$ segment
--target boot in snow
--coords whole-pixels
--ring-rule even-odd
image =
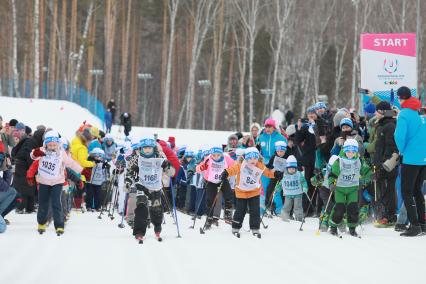
[[[330,234],[334,236],[338,236],[337,227],[333,226],[330,226],[330,231],[329,229]]]
[[[56,227],[56,232],[57,236],[59,236],[63,234],[64,234],[64,228],[60,227],[58,227],[57,229]]]
[[[229,224],[232,224],[232,210],[230,209],[225,209],[224,216],[225,222]]]
[[[44,224],[38,224],[38,231],[41,235],[42,234],[46,231],[46,225]]]
[[[349,228],[349,232],[351,236],[356,237],[358,237],[358,235],[355,228]]]
[[[400,236],[411,237],[418,236],[422,234],[422,230],[420,226],[409,225],[411,226],[404,232],[400,234]]]
[[[399,232],[403,232],[407,230],[409,228],[404,224],[396,224],[395,227],[395,231]]]

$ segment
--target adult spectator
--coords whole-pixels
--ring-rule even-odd
[[[104,119],[106,128],[106,133],[110,133],[111,131],[112,124],[113,122],[112,113],[110,109],[108,108],[104,115]]]
[[[250,127],[250,135],[247,135],[245,136],[241,139],[241,143],[244,148],[255,147],[258,145],[259,141],[259,137],[261,129],[260,125],[257,123],[253,123]]]
[[[0,134],[0,140],[3,144],[6,150],[5,153],[7,153],[7,156],[9,156],[13,147],[16,145],[15,141],[13,137],[13,133],[15,129],[16,124],[18,123],[16,119],[12,119],[1,129]]]
[[[412,97],[410,89],[404,86],[398,89],[397,94],[399,100],[402,108],[398,116],[396,128],[394,136],[397,147],[402,157],[401,180],[401,188],[403,200],[406,208],[410,227],[404,232],[400,236],[417,236],[422,234],[422,231],[426,233],[425,220],[425,201],[424,196],[421,191],[421,187],[426,177],[426,149],[425,145],[426,137],[426,118],[419,115],[421,103],[417,98]]]
[[[294,117],[294,113],[290,110],[288,110],[285,115],[286,125],[287,126],[291,125],[293,122]]]
[[[129,136],[129,134],[131,130],[132,127],[131,116],[129,113],[125,112],[120,116],[120,126],[121,124],[124,128],[124,130],[125,136]]]
[[[4,144],[0,142],[0,201],[0,233],[3,233],[6,229],[6,222],[3,217],[10,211],[9,206],[12,204],[16,197],[16,190],[10,186],[12,177],[12,173],[6,159]]]
[[[114,99],[111,99],[108,103],[107,105],[107,109],[109,109],[111,113],[112,117],[112,122],[116,121],[115,120],[116,110],[116,105]]]
[[[394,114],[389,103],[385,101],[381,101],[376,107],[376,117],[378,121],[378,125],[376,129],[377,139],[375,146],[375,152],[373,160],[373,163],[376,168],[376,176],[379,201],[384,206],[384,212],[378,212],[383,213],[379,222],[381,226],[393,226],[396,222],[396,186],[397,169],[396,167],[390,172],[385,171],[382,165],[387,160],[398,153],[394,138],[394,134],[396,125],[396,121],[393,116]]]
[[[36,130],[33,137],[23,137],[19,143],[13,148],[12,153],[12,157],[14,161],[15,165],[15,170],[13,180],[13,187],[22,195],[22,200],[17,209],[17,213],[30,213],[34,212],[34,208],[36,193],[36,185],[29,185],[27,182],[26,175],[27,171],[33,163],[33,160],[30,156],[31,151],[36,148],[43,146],[43,139],[44,129],[41,130]]]

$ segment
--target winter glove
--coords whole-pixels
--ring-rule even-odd
[[[275,171],[274,174],[274,178],[278,179],[276,180],[281,180],[283,177],[283,172],[279,171]]]
[[[93,156],[88,156],[87,160],[93,162],[95,162],[95,157]]]
[[[105,169],[109,170],[111,166],[110,165],[107,161],[104,161],[102,168]]]
[[[91,177],[91,168],[84,168],[81,173],[81,175],[83,175],[86,179],[86,181],[89,181]]]
[[[223,182],[224,181],[227,180],[227,179],[229,175],[229,173],[225,170],[224,170],[221,175],[220,178]]]
[[[76,184],[78,189],[81,190],[83,190],[85,185],[83,181],[81,181]]]
[[[42,157],[46,155],[43,150],[41,150],[40,146],[39,148],[35,148],[33,151],[33,156],[37,158],[40,157]]]
[[[194,171],[192,170],[188,170],[187,175],[187,180],[191,180],[192,179],[194,175]]]
[[[199,168],[201,170],[199,171],[203,171],[207,170],[208,166],[208,163],[209,159],[208,159],[203,163],[201,164]]]
[[[35,185],[35,181],[34,177],[27,177],[26,176],[27,184],[32,187],[33,186]]]
[[[163,170],[167,170],[165,169],[170,168],[170,163],[166,160],[162,163],[161,168],[162,166]]]
[[[147,188],[142,185],[138,183],[137,182],[136,187],[138,191],[142,191],[150,200],[151,198],[151,194]]]

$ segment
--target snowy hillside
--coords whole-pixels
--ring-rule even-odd
[[[97,117],[92,114],[86,109],[76,104],[67,101],[38,99],[13,98],[0,96],[0,114],[3,118],[4,123],[13,118],[31,127],[34,131],[37,125],[42,124],[56,129],[69,139],[71,139],[75,134],[75,132],[84,120],[97,127],[101,127],[102,123]]]
[[[146,241],[141,246],[134,240],[129,227],[118,229],[119,217],[112,221],[106,218],[99,220],[96,213],[79,213],[73,212],[64,235],[58,238],[51,226],[43,236],[36,233],[36,215],[16,215],[12,213],[8,218],[12,223],[5,234],[0,234],[0,251],[1,283],[16,284],[26,284],[39,283],[47,284],[104,283],[170,283],[181,284],[200,283],[204,284],[247,283],[302,283],[306,284],[359,283],[423,283],[426,277],[419,278],[420,270],[414,268],[424,264],[426,252],[426,237],[412,238],[402,238],[391,229],[378,229],[366,224],[360,232],[363,238],[359,239],[346,235],[339,239],[328,234],[316,235],[317,221],[309,218],[303,231],[299,231],[300,222],[285,223],[277,219],[265,221],[270,227],[262,230],[262,239],[258,239],[243,231],[240,240],[233,236],[229,225],[222,222],[204,235],[199,234],[199,228],[204,220],[198,220],[195,229],[188,229],[192,222],[189,217],[180,213],[178,215],[182,238],[176,238],[176,228],[170,215],[165,215],[166,223],[163,227],[164,242],[160,243],[154,239],[153,229],[148,229]],[[243,228],[249,229],[247,217]]]

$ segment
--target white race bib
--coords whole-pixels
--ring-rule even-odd
[[[62,157],[61,155],[57,155],[53,153],[46,153],[46,156],[44,156],[40,159],[39,164],[38,172],[40,176],[41,177],[47,179],[53,179],[58,177],[62,161]]]
[[[139,181],[142,185],[148,189],[157,191],[161,190],[162,186],[162,176],[163,170],[161,166],[165,159],[163,158],[152,158],[146,159],[148,158],[139,157],[138,161],[139,173]]]
[[[249,164],[245,161],[242,162],[240,173],[240,178],[238,186],[238,188],[244,191],[250,191],[255,190],[255,189],[260,187],[260,179],[262,175],[263,171],[263,170]]]

